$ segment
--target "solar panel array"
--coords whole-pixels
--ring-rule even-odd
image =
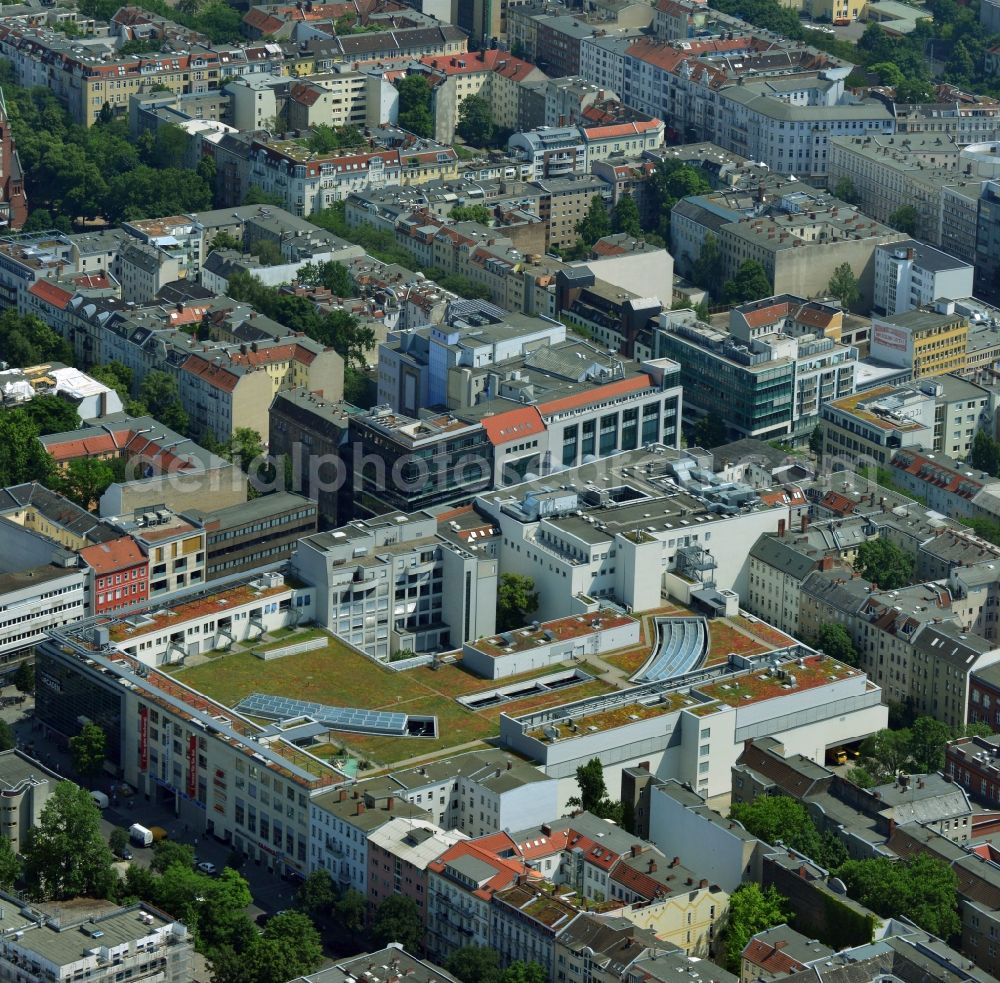
[[[407,732],[407,714],[358,708],[342,708],[262,693],[253,693],[244,698],[235,708],[250,715],[276,720],[283,720],[305,715],[309,716],[333,729],[404,737]]]

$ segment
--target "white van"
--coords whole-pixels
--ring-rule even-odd
[[[108,808],[109,804],[109,799],[107,795],[101,791],[93,790],[90,794],[95,805],[102,810]]]

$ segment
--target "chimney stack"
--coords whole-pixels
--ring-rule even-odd
[[[785,519],[779,519],[778,524],[778,536],[783,538],[785,534],[786,524]]]
[[[809,518],[808,514],[802,514],[801,518],[800,529],[804,534],[807,530],[809,525]]]

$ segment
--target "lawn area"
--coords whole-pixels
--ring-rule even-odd
[[[456,702],[455,697],[548,674],[560,668],[556,666],[497,681],[479,679],[456,663],[444,665],[435,670],[425,667],[398,673],[385,668],[346,647],[330,635],[327,647],[266,662],[247,652],[228,653],[199,666],[170,668],[168,673],[182,683],[226,705],[233,706],[254,691],[336,706],[363,707],[438,717],[438,739],[369,736],[343,732],[331,732],[331,743],[346,746],[354,755],[384,764],[442,752],[454,746],[498,735],[500,711],[519,713],[606,692],[613,687],[597,680],[487,710],[470,711]],[[327,634],[318,629],[310,629],[282,638],[278,644],[287,645]]]
[[[649,647],[645,645],[625,650],[614,655],[604,657],[604,661],[622,670],[630,677],[647,661],[650,655]]]
[[[749,637],[725,620],[714,619],[709,622],[710,643],[707,664],[713,664],[725,661],[729,653],[747,656],[757,654],[768,650],[770,646]]]
[[[795,640],[773,627],[759,621],[752,622],[743,616],[739,615],[731,619],[739,626],[758,638],[774,647],[779,648],[787,647],[794,644]]]

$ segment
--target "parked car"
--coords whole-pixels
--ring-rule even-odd
[[[196,868],[198,871],[207,875],[214,876],[217,874],[217,867],[213,863],[205,861],[196,863]]]

